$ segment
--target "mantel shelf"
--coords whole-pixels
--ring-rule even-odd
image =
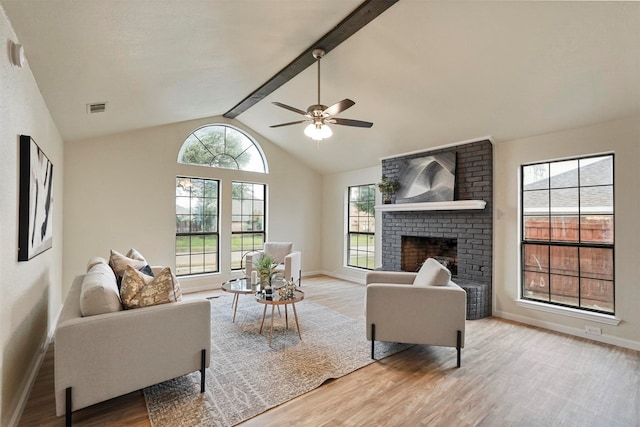
[[[486,205],[486,201],[480,200],[456,200],[458,201],[436,202],[410,203],[386,204],[374,206],[376,211],[424,211],[447,210],[480,210],[484,209]]]

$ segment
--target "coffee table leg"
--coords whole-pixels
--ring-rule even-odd
[[[269,346],[271,346],[272,340],[273,327],[274,317],[274,312],[275,304],[272,304],[271,318],[270,331],[269,342]],[[266,310],[266,305],[265,308]]]
[[[295,307],[295,303],[293,301],[291,302],[293,309],[294,315],[296,323],[296,325],[300,340],[302,340],[300,330],[298,321],[297,312]]]
[[[237,307],[238,306],[239,294],[234,294],[233,318],[232,322],[234,323],[235,322]]]
[[[288,330],[288,304],[284,304],[285,316],[285,329]]]
[[[260,335],[262,332],[265,318],[266,314],[267,306],[266,304],[264,305],[263,316],[259,333]]]

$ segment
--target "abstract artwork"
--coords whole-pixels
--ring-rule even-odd
[[[396,203],[408,203],[454,201],[456,153],[451,151],[442,153],[404,160],[400,168],[398,176],[400,187],[396,195]]]
[[[53,225],[52,220],[53,184],[53,164],[30,136],[20,135],[20,185],[19,208],[19,238],[18,261],[26,261],[52,247]]]

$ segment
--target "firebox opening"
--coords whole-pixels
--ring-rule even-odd
[[[417,272],[427,258],[434,258],[450,270],[453,276],[457,275],[457,265],[458,261],[457,254],[457,239],[447,238],[416,236],[402,236],[401,241],[401,270],[409,272]]]

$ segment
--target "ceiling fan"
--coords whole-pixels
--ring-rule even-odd
[[[332,130],[326,125],[331,124],[369,128],[373,126],[372,122],[332,117],[355,105],[355,102],[349,99],[345,99],[336,103],[329,107],[325,106],[320,103],[320,60],[325,54],[325,50],[317,48],[313,50],[312,54],[317,61],[318,67],[318,99],[317,103],[308,107],[306,111],[278,102],[271,102],[275,105],[307,117],[303,120],[285,123],[269,126],[275,128],[309,122],[310,123],[305,129],[305,134],[315,140],[319,141],[332,135]]]

